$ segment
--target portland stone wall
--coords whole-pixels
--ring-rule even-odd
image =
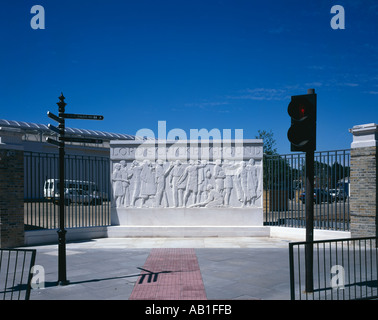
[[[129,231],[138,230],[138,235],[160,235],[164,236],[175,235],[219,235],[223,234],[232,235],[249,235],[249,227],[263,226],[263,160],[263,140],[226,140],[196,141],[190,140],[166,141],[146,140],[144,141],[111,141],[110,146],[112,189],[112,225],[125,226],[130,227]]]

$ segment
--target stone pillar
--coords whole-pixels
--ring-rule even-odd
[[[353,135],[353,141],[351,145],[350,180],[350,215],[351,223],[350,227],[352,237],[365,237],[377,235],[377,159],[378,125],[373,123],[355,126],[349,130]]]
[[[10,248],[24,245],[24,158],[22,142],[22,135],[20,131],[7,128],[0,128],[0,248]]]

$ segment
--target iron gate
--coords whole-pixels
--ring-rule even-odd
[[[264,223],[267,225],[275,225],[291,227],[305,227],[305,203],[306,199],[305,194],[305,153],[264,156]],[[314,165],[314,228],[332,230],[349,230],[349,185],[350,163],[350,150],[336,150],[332,151],[315,152]]]
[[[71,155],[66,155],[65,158],[65,219],[67,228],[101,226],[110,225],[110,169],[109,158],[93,156]],[[59,196],[59,167],[59,154],[32,152],[24,152],[24,221],[26,230],[41,229],[57,229],[59,222],[59,210],[58,206]]]

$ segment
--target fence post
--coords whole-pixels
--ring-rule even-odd
[[[305,206],[306,214],[306,244],[305,248],[306,266],[306,292],[311,293],[313,292],[313,244],[314,236],[313,238],[314,220],[314,150],[309,150],[311,151],[306,151],[306,196],[305,200],[306,208]]]
[[[374,123],[359,125],[355,126],[348,131],[353,134],[353,141],[351,145],[350,180],[350,228],[352,237],[358,237],[377,236],[377,181],[377,155],[378,133],[378,125]]]
[[[293,247],[293,243],[289,243],[289,257],[290,283],[290,292],[291,300],[295,300],[295,285],[294,266],[294,258]]]
[[[0,217],[0,248],[10,248],[24,245],[24,155],[22,141],[22,134],[20,130],[8,128],[0,128]]]

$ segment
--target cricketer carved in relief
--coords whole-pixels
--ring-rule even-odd
[[[184,161],[180,160],[170,161],[158,160],[154,161],[148,160],[127,162],[124,160],[114,163],[112,177],[114,203],[117,208],[127,207],[142,208],[150,207],[155,208],[161,207],[165,208],[224,207],[261,207],[262,185],[262,159],[251,159],[247,161],[223,160],[218,159],[214,161],[202,160],[194,160]]]

